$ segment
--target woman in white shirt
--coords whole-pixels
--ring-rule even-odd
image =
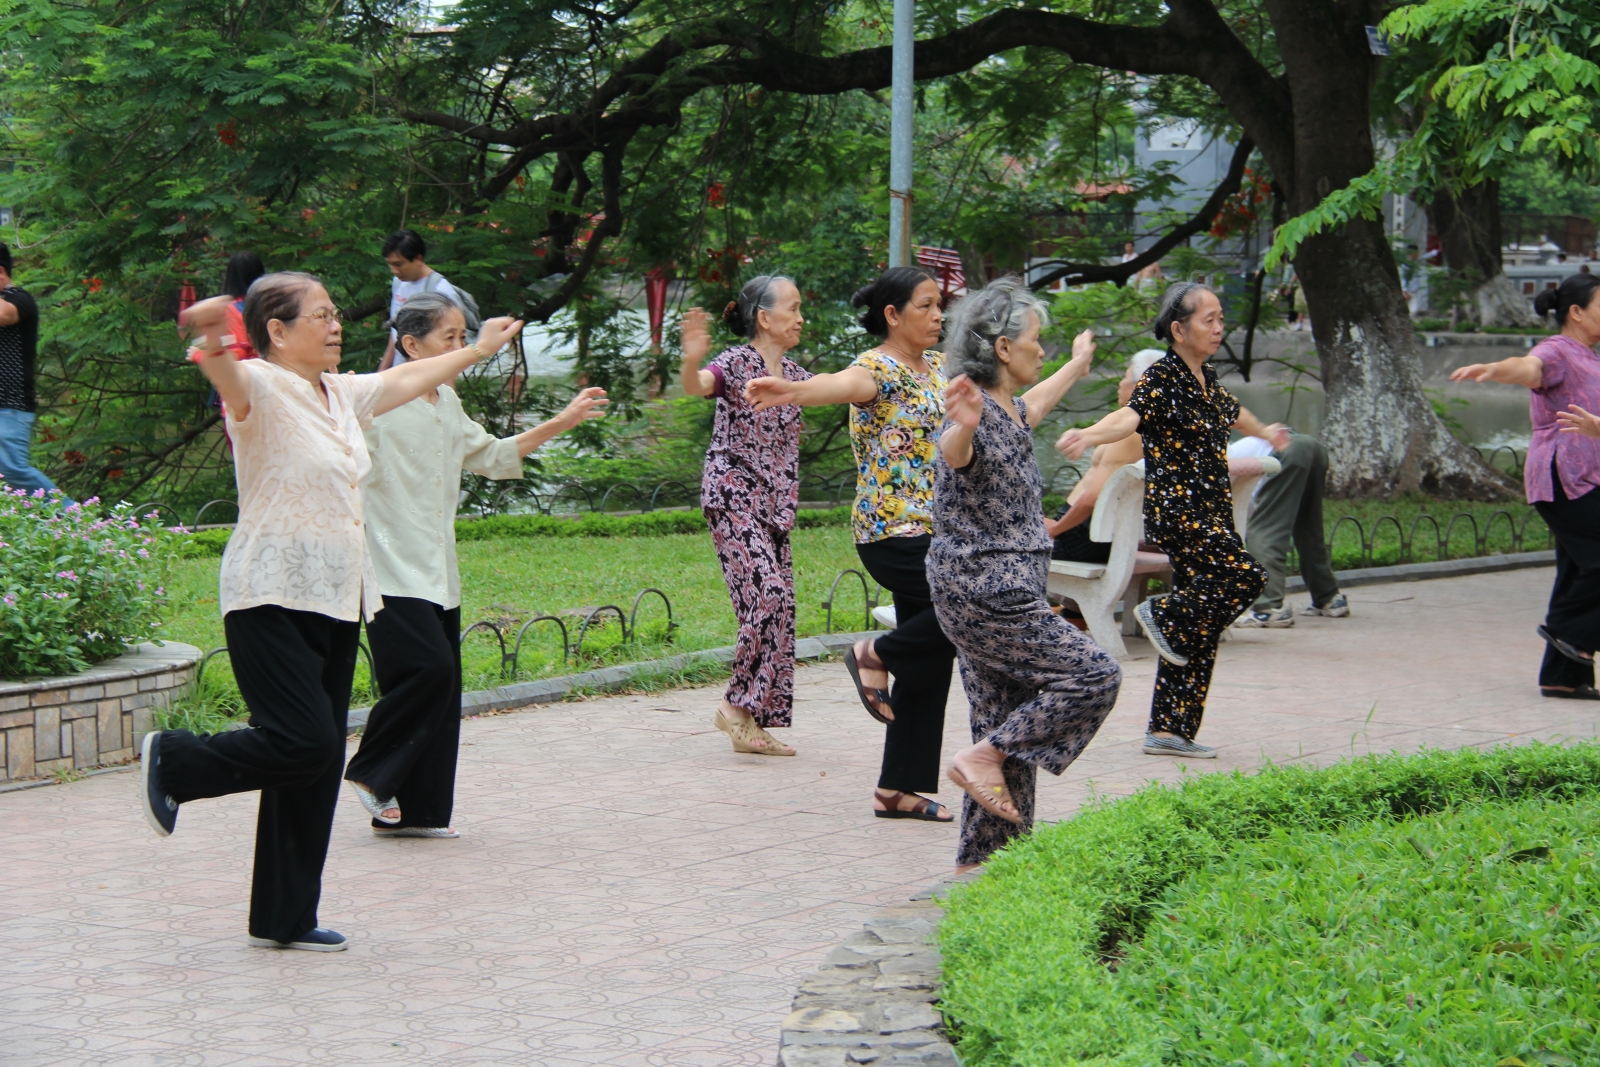
[[[251,715],[250,729],[200,736],[184,730],[152,731],[142,745],[142,799],[146,818],[160,837],[172,833],[180,803],[241,792],[261,790],[249,923],[250,945],[338,952],[348,944],[342,935],[318,926],[320,886],[343,765],[349,700],[361,617],[371,618],[382,605],[366,543],[360,486],[371,467],[362,431],[374,418],[442,385],[473,364],[491,356],[523,326],[507,317],[485,323],[473,347],[375,374],[338,374],[343,338],[339,312],[318,279],[306,273],[267,274],[251,285],[242,315],[259,360],[233,360],[225,318],[233,297],[216,297],[191,307],[184,320],[200,335],[193,356],[224,401],[239,493],[239,519],[221,562],[219,598],[234,674]]]
[[[445,384],[374,420],[364,436],[374,469],[364,488],[367,542],[385,607],[366,623],[381,699],[373,708],[356,754],[344,773],[373,817],[373,831],[381,836],[457,837],[450,828],[461,716],[460,589],[455,546],[455,514],[463,469],[494,479],[522,478],[522,459],[551,438],[605,412],[605,390],[587,387],[557,416],[512,438],[497,439],[468,417],[452,388]],[[465,317],[454,301],[436,292],[413,296],[392,322],[407,365],[439,359],[465,345]]]

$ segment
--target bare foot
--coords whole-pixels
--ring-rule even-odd
[[[987,811],[1010,822],[1021,824],[1022,818],[1006,785],[1002,769],[1005,755],[986,740],[954,754],[949,777]]]
[[[954,870],[953,875],[960,876],[973,871],[980,870],[983,865],[979,863],[977,864],[970,864],[957,866]]]
[[[913,792],[905,792],[876,788],[874,794],[874,810],[879,811],[897,810],[902,811],[918,811],[919,803],[925,801],[930,804],[937,804],[939,809],[934,821],[952,821],[954,815],[947,806]]]

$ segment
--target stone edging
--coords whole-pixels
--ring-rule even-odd
[[[140,644],[131,651],[75,675],[15,681],[0,681],[0,783],[66,771],[76,772],[132,760],[144,735],[152,729],[155,708],[165,706],[190,688],[201,650],[187,644],[168,642],[162,645]]]
[[[1555,561],[1555,550],[1547,550],[1449,560],[1357,569],[1335,572],[1340,588],[1350,588],[1365,585],[1454,577],[1553,565]],[[1301,576],[1292,576],[1287,582],[1286,593],[1306,592],[1306,584]]]
[[[781,1027],[779,1057],[780,1067],[912,1067],[960,1067],[936,1006],[941,982],[941,955],[931,940],[944,913],[939,898],[950,883],[941,883],[904,904],[885,907],[827,954],[820,968],[804,980]],[[977,875],[968,875],[955,880],[968,881]]]
[[[732,662],[736,646],[723,646],[656,660],[625,664],[575,674],[508,685],[488,690],[469,692],[462,694],[463,717],[485,712],[504,711],[538,704],[556,702],[578,689],[620,689],[638,675],[680,670],[698,661]],[[884,631],[871,631],[858,633],[838,633],[798,639],[794,655],[797,661],[822,658],[840,653],[859,640]],[[349,726],[352,730],[365,726],[371,708],[352,708],[349,714]]]

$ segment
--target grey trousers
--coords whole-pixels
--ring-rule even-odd
[[[1277,455],[1283,471],[1262,483],[1251,510],[1247,526],[1247,550],[1267,571],[1266,585],[1252,608],[1259,611],[1276,611],[1282,607],[1288,574],[1287,557],[1291,539],[1298,554],[1302,574],[1316,606],[1323,606],[1340,593],[1325,540],[1322,507],[1328,464],[1326,448],[1313,436],[1294,433],[1287,449]]]

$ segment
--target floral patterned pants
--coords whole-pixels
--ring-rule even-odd
[[[1246,552],[1236,532],[1226,526],[1214,523],[1185,536],[1164,536],[1159,543],[1170,559],[1173,573],[1173,591],[1151,604],[1153,617],[1174,650],[1189,658],[1188,666],[1179,667],[1163,659],[1159,661],[1148,729],[1152,732],[1169,732],[1193,741],[1199,730],[1221,634],[1256,600],[1266,582],[1266,571]]]
[[[740,511],[707,508],[704,512],[739,624],[733,672],[724,696],[731,705],[749,711],[761,727],[788,727],[792,719],[796,611],[789,531],[770,526]]]
[[[934,599],[940,625],[958,649],[961,675],[970,710],[973,742],[986,739],[1006,755],[1002,773],[1023,821],[1020,826],[988,813],[967,795],[964,799],[957,865],[981,864],[1014,837],[1032,830],[1037,767],[1059,776],[1078,756],[1113,709],[1122,678],[1119,664],[1090,638],[1052,612],[1042,593],[1018,589],[965,600]]]

